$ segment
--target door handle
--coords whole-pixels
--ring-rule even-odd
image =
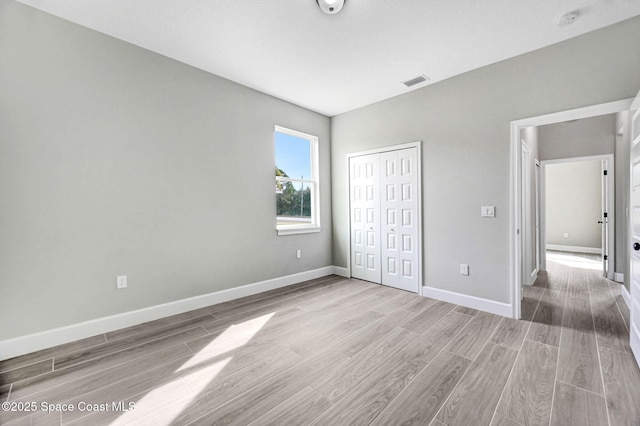
[[[637,251],[640,250],[640,243],[636,242],[633,245],[633,249]]]

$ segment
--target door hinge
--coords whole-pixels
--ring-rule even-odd
[[[604,260],[608,260],[608,255],[605,255],[604,258]]]
[[[607,218],[608,217],[608,213],[606,212],[604,212],[604,218]]]
[[[605,176],[609,173],[608,172],[607,170],[604,170],[603,173]]]

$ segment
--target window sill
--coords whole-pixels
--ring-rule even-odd
[[[320,226],[305,226],[303,227],[296,227],[278,228],[276,229],[278,236],[314,233],[319,233],[321,229]]]

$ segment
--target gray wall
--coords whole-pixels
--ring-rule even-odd
[[[9,0],[0,0],[0,260],[0,340],[268,279],[331,265],[330,120],[325,117]],[[273,132],[276,124],[317,135],[320,140],[322,233],[276,237]],[[129,289],[117,291],[114,284],[117,274],[128,274]],[[302,259],[296,260],[295,249],[302,249]]]
[[[597,222],[601,219],[602,199],[601,178],[602,168],[601,161],[594,160],[545,165],[546,207],[546,244],[559,245],[587,248],[602,248],[602,228]],[[568,237],[563,237],[566,232]]]
[[[423,141],[424,267],[426,285],[505,303],[509,303],[509,243],[510,121],[519,119],[632,97],[640,88],[640,51],[640,17],[551,46],[482,68],[382,102],[334,117],[332,121],[332,171],[334,226],[334,264],[346,267],[348,259],[346,153],[417,140]],[[496,205],[497,216],[493,219],[480,218],[481,205]],[[460,276],[459,263],[471,264],[471,276]]]
[[[608,114],[579,120],[539,126],[539,152],[541,161],[585,156],[615,154],[615,134],[616,114]]]

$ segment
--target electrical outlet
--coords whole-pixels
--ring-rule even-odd
[[[301,251],[299,248],[296,252],[296,258],[299,259],[302,257]]]
[[[120,275],[122,276],[117,276],[116,281],[117,289],[122,289],[127,288],[127,276],[125,275]]]
[[[467,264],[460,264],[460,274],[463,275],[469,275],[469,265]]]

